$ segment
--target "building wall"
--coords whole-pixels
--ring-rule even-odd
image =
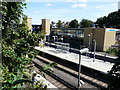
[[[28,17],[27,20],[27,25],[30,31],[31,30],[32,32],[32,18]]]
[[[94,32],[94,37],[92,38],[96,40],[96,47],[98,51],[102,51],[104,48],[104,43],[105,33],[105,29],[103,28],[96,28]]]
[[[102,50],[106,50],[110,48],[108,47],[112,47],[110,46],[113,45],[116,43],[116,31],[107,31],[112,28],[106,28],[105,33],[104,45],[104,49]]]
[[[93,28],[95,29],[91,28],[85,28],[84,31],[84,45],[89,47],[89,37],[90,39],[90,44],[91,50],[93,46],[92,43],[93,45],[93,41],[95,38],[96,42],[96,49],[99,50],[103,50],[104,40],[104,31],[106,31],[102,28]],[[90,37],[88,36],[90,33]]]
[[[90,28],[85,28],[84,31],[84,44],[85,46],[89,46],[89,39],[88,35],[93,32],[91,30]]]
[[[45,34],[49,35],[50,33],[50,19],[42,19],[42,29],[45,33]]]
[[[92,35],[90,37],[90,47],[93,51],[94,45],[93,39],[94,40],[96,40],[96,47],[97,51],[107,51],[105,50],[109,49],[110,46],[115,44],[116,40],[115,41],[116,36],[116,32],[114,31],[107,31],[106,28],[85,28],[84,33],[84,45],[88,47],[89,47],[89,38],[88,34]]]

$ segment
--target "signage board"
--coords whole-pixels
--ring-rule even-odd
[[[106,31],[118,31],[118,29],[106,29]]]

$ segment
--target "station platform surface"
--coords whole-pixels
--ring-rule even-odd
[[[64,50],[57,49],[50,47],[45,46],[43,47],[35,47],[35,49],[48,54],[58,57],[62,59],[67,60],[71,62],[73,62],[79,64],[79,54],[67,52],[63,51]],[[93,63],[93,58],[88,58],[88,56],[85,56],[81,55],[81,65],[94,69],[102,72],[107,73],[109,71],[110,71],[114,64],[113,63],[105,62],[101,60],[97,59],[96,58],[94,62]]]
[[[111,56],[102,52],[96,52],[96,55],[101,56],[107,57],[113,59],[117,59],[119,57],[115,56]],[[47,42],[45,43],[51,45],[56,46],[58,44],[56,43],[60,44],[64,44],[68,45],[70,43],[64,43],[58,42],[52,43]],[[78,49],[72,48],[70,49],[78,51]],[[89,52],[92,54],[94,54],[94,52]]]

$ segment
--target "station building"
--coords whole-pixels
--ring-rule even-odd
[[[84,31],[84,39],[83,37],[84,41],[84,45],[88,47],[89,45],[89,47],[92,51],[94,47],[94,43],[93,40],[97,41],[96,42],[96,50],[99,51],[105,51],[111,47],[111,45],[113,45],[117,42],[116,37],[116,33],[117,29],[111,28],[85,28]]]
[[[90,48],[90,50],[93,50],[94,48],[94,42],[93,42],[95,39],[96,43],[96,50],[99,51],[105,51],[111,47],[111,46],[116,44],[119,40],[117,40],[116,31],[117,33],[118,29],[110,28],[84,28],[83,33],[83,38],[82,36],[83,40],[83,44],[81,45],[83,45]],[[36,31],[37,30],[40,29],[40,32],[42,29],[45,33],[45,35],[49,37],[50,33],[50,19],[42,19],[42,25],[32,25],[32,18],[28,18],[27,20],[27,24],[30,30],[32,31],[33,27],[37,27]]]

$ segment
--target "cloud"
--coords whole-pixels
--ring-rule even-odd
[[[73,8],[82,7],[87,7],[87,4],[76,4],[72,5]]]
[[[67,2],[88,2],[88,0],[67,0]]]
[[[41,13],[38,11],[34,11],[34,13]]]
[[[105,6],[102,5],[101,6],[97,6],[94,8],[103,8]]]
[[[44,6],[50,7],[52,5],[49,3]]]
[[[119,4],[115,3],[110,4],[113,6],[117,6]]]

